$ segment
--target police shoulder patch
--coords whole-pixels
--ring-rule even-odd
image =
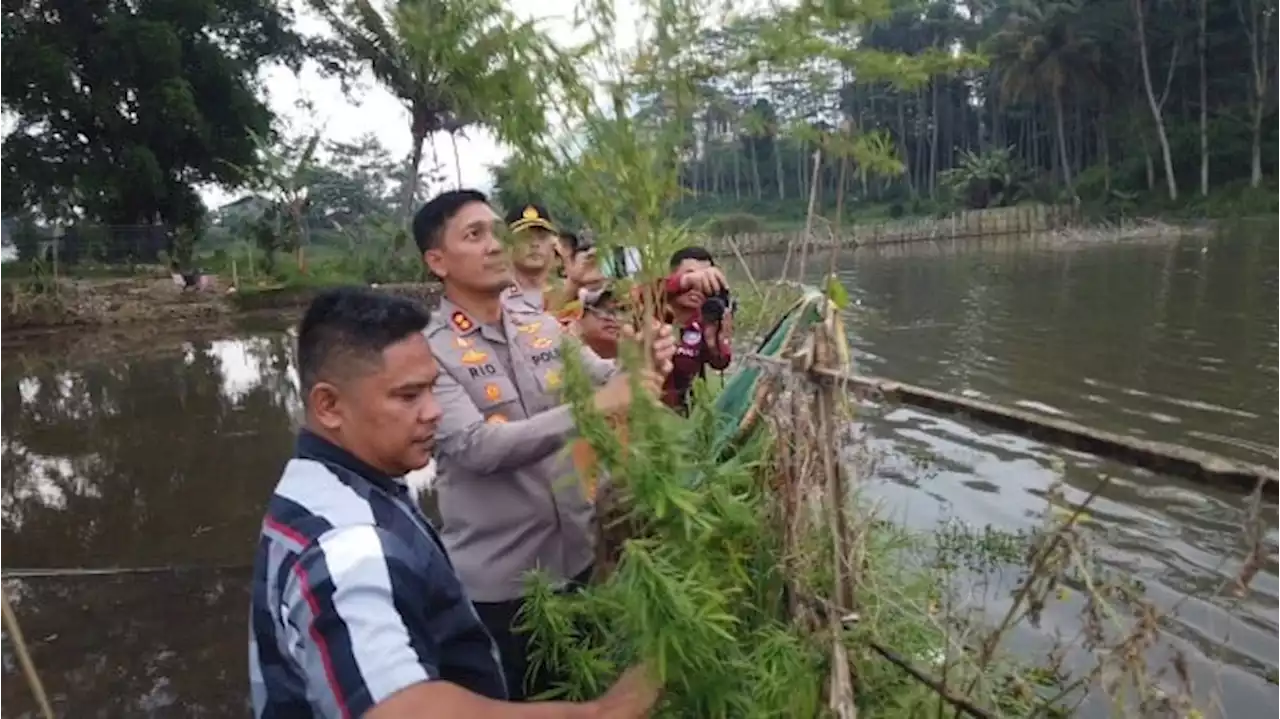
[[[454,327],[461,332],[469,332],[474,326],[471,320],[461,311],[456,311],[452,313],[450,320]]]

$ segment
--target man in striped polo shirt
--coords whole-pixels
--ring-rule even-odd
[[[494,644],[462,587],[433,527],[413,502],[401,477],[429,461],[442,411],[431,393],[439,370],[422,333],[429,319],[413,302],[360,289],[323,292],[311,305],[298,328],[298,367],[306,408],[306,424],[299,434],[295,452],[269,502],[256,555],[252,589],[249,663],[254,714],[261,719],[306,717],[386,719],[416,717],[644,717],[658,694],[642,669],[633,667],[604,697],[590,703],[508,703],[504,677]]]

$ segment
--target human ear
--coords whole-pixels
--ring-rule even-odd
[[[343,421],[340,390],[334,385],[327,382],[317,382],[312,388],[308,395],[308,406],[316,421],[327,430],[335,431],[341,428]]]
[[[442,251],[437,248],[427,249],[423,254],[423,260],[426,265],[432,274],[441,279],[445,278],[447,274],[447,270],[445,260]]]

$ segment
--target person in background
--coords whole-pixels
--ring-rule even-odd
[[[411,499],[401,476],[428,463],[445,412],[432,393],[440,373],[423,332],[429,317],[413,302],[361,288],[326,290],[311,303],[298,328],[298,364],[306,415],[294,452],[268,503],[255,556],[251,595],[249,664],[253,716],[388,719],[439,717],[613,717],[631,719],[648,715],[658,691],[641,667],[631,669],[599,700],[583,703],[508,704],[507,687],[495,644],[469,599],[434,528]]]
[[[494,231],[498,219],[483,194],[471,189],[444,192],[420,208],[413,221],[413,236],[429,269],[444,284],[444,297],[424,334],[441,371],[433,391],[444,412],[438,433],[436,495],[442,520],[441,537],[452,556],[463,584],[499,648],[512,699],[540,693],[552,687],[554,678],[544,671],[530,673],[528,635],[517,631],[529,570],[540,569],[566,592],[590,579],[595,556],[594,512],[579,483],[562,481],[573,474],[571,461],[560,451],[577,435],[570,407],[560,402],[562,329],[553,317],[505,294],[512,281],[508,258]],[[593,399],[598,410],[609,417],[624,413],[632,402],[630,383],[614,364],[585,351],[580,353],[584,367],[599,387]],[[641,383],[655,392],[671,366],[674,348],[669,329],[663,327],[652,346],[652,371]]]
[[[682,413],[687,413],[690,392],[695,379],[706,376],[706,367],[721,370],[727,368],[731,361],[732,317],[727,281],[706,249],[694,246],[682,249],[674,253],[670,261],[670,273],[664,283],[676,347],[672,373],[667,378],[663,392],[663,402]]]
[[[561,233],[557,249],[561,262],[563,277],[562,286],[552,293],[547,302],[547,311],[555,316],[562,326],[568,329],[573,328],[583,312],[579,294],[584,291],[596,291],[605,285],[607,279],[600,268],[596,248],[591,240],[571,232]]]
[[[595,290],[583,289],[579,294],[582,312],[577,321],[578,326],[575,335],[600,358],[611,360],[618,356],[618,344],[625,313],[625,308],[613,289],[607,285]]]
[[[552,291],[550,280],[558,254],[558,233],[545,208],[536,204],[529,204],[513,208],[504,219],[514,241],[511,256],[514,283],[510,295],[539,313],[548,309],[546,303]]]
[[[189,272],[182,272],[178,260],[172,260],[170,266],[170,272],[172,280],[179,289],[184,292],[188,290],[197,291],[215,290],[214,277],[197,269]]]

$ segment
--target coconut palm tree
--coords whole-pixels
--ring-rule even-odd
[[[480,125],[490,128],[503,140],[521,142],[541,134],[546,126],[544,104],[551,98],[547,85],[573,81],[572,58],[560,52],[545,33],[531,22],[519,22],[501,0],[400,0],[379,10],[372,0],[308,0],[329,23],[351,59],[369,68],[376,79],[403,102],[410,115],[411,150],[407,163],[409,181],[405,184],[402,211],[405,220],[411,212],[425,140],[435,132],[448,132],[453,139],[467,126]]]
[[[1047,95],[1054,107],[1060,164],[1067,189],[1075,194],[1065,129],[1064,95],[1071,90],[1087,87],[1099,74],[1100,56],[1098,46],[1084,29],[1088,26],[1083,20],[1083,4],[1081,0],[1025,0],[1016,4],[1002,29],[991,39],[990,52],[1002,77],[1001,90],[1007,99],[1015,101]]]

